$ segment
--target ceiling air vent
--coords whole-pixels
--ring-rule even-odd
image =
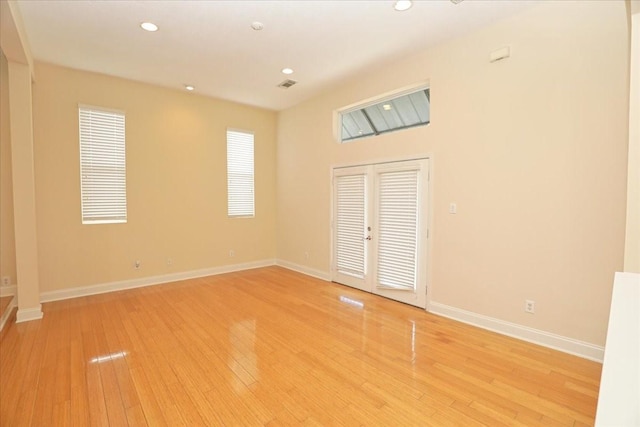
[[[289,88],[297,83],[296,81],[288,79],[286,79],[277,86],[285,89]]]

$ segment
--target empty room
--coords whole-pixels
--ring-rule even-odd
[[[64,1],[0,0],[0,426],[279,426],[283,425],[362,426],[640,426],[640,0],[553,1],[461,0]]]

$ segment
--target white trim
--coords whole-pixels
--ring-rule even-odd
[[[547,332],[493,318],[435,302],[430,302],[427,307],[427,310],[432,313],[458,321],[495,332],[529,342],[598,362],[602,362],[604,357],[604,347]]]
[[[530,342],[595,361],[602,362],[604,357],[604,347],[497,319],[442,304],[435,302],[428,302],[427,309],[430,313],[443,316],[448,318],[519,339]],[[325,281],[331,281],[330,273],[280,259],[270,259],[260,261],[217,267],[143,278],[108,283],[76,288],[40,293],[41,302],[48,302],[154,285],[239,271],[276,265]],[[43,314],[40,307],[31,309],[18,310],[16,323],[32,320],[42,319]],[[10,304],[15,307],[15,297]],[[0,324],[6,320],[0,318]]]
[[[606,351],[602,369],[595,422],[595,426],[640,426],[640,366],[638,362],[640,358],[640,274],[628,272],[616,272],[614,281],[609,319],[606,340]]]
[[[313,269],[308,267],[284,260],[278,259],[276,265],[280,266],[284,268],[326,281],[331,281],[331,277],[329,272]]]
[[[363,166],[381,165],[384,164],[405,162],[412,161],[429,160],[430,166],[434,155],[430,152],[419,152],[414,155],[389,156],[372,158],[361,162],[348,163],[335,163],[330,165],[330,177],[333,178],[333,171],[336,169],[342,169]]]
[[[0,331],[2,331],[5,325],[11,316],[11,312],[12,313],[14,308],[17,307],[17,298],[14,296],[0,318]]]
[[[16,323],[26,322],[27,321],[38,320],[43,318],[43,313],[41,309],[41,304],[38,304],[36,308],[22,309],[18,309],[16,316]]]
[[[94,285],[40,293],[40,302],[49,302],[99,294],[123,290],[162,284],[177,281],[210,276],[239,271],[275,265],[275,259],[266,260],[230,265],[196,270],[184,272],[126,280]]]
[[[9,285],[7,286],[0,286],[0,297],[13,296],[17,295],[17,286],[15,285]]]
[[[341,114],[350,112],[361,109],[392,99],[425,89],[429,89],[431,85],[429,80],[424,80],[426,81],[417,82],[413,84],[402,87],[395,90],[388,91],[382,94],[359,101],[337,109],[335,113]]]
[[[100,111],[102,112],[118,114],[122,115],[126,115],[124,110],[93,105],[87,104],[78,103],[77,105],[78,109],[87,109]]]

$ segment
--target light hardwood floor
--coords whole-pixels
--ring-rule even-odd
[[[262,426],[297,425],[464,426],[539,425],[576,426],[593,425],[601,368],[599,364],[442,318],[418,309],[335,284],[331,284],[277,267],[272,267],[44,304],[43,320],[7,325],[0,339],[0,426],[110,425],[115,426]]]

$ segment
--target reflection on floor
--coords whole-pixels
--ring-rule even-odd
[[[190,426],[365,425],[404,426],[593,425],[598,393],[601,364],[451,321],[410,306],[277,267],[259,269],[43,304],[44,319],[30,322],[7,324],[0,340],[0,425],[91,425]]]

